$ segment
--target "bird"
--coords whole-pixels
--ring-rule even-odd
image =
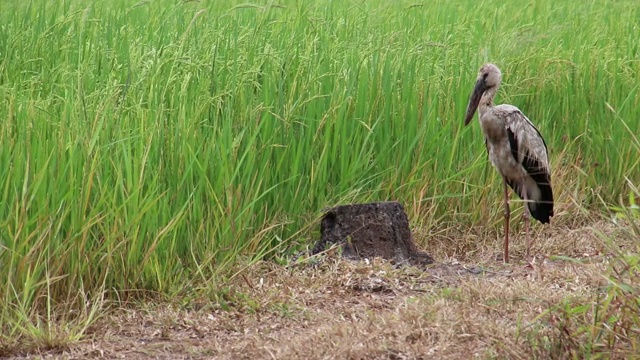
[[[550,219],[554,214],[554,202],[551,181],[551,169],[546,142],[538,130],[519,108],[508,104],[494,105],[494,98],[501,84],[503,74],[495,64],[487,63],[480,68],[467,106],[464,123],[467,127],[477,112],[490,162],[502,176],[504,195],[504,262],[509,263],[509,231],[510,211],[508,186],[525,202],[524,216],[526,243],[526,258],[530,262],[530,251],[529,218],[532,217],[543,224],[550,223]]]

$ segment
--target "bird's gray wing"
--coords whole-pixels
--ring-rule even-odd
[[[505,124],[512,153],[517,162],[521,164],[527,173],[536,184],[540,192],[537,204],[530,204],[530,208],[532,216],[544,223],[549,222],[549,217],[553,215],[553,197],[550,174],[551,170],[548,158],[548,153],[545,141],[540,133],[529,119],[516,107],[502,105],[499,110],[504,112]],[[514,188],[521,196],[519,189]],[[513,187],[517,184],[509,184]]]
[[[535,162],[536,170],[541,170],[547,173],[551,172],[548,156],[547,146],[541,134],[529,119],[518,109],[511,106],[505,117],[506,121],[505,126],[510,138],[510,145],[512,145],[512,152],[517,161],[523,165],[527,162]]]

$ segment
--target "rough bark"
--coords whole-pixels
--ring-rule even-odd
[[[328,210],[321,221],[321,239],[314,245],[313,254],[319,253],[334,244],[341,244],[343,251],[343,256],[354,259],[381,257],[393,261],[398,264],[424,265],[433,263],[433,258],[427,254],[418,250],[413,240],[409,225],[407,216],[401,204],[397,202],[375,202],[375,203],[343,205]]]

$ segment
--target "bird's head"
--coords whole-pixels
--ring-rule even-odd
[[[484,92],[490,89],[497,90],[501,82],[502,75],[498,67],[493,64],[489,63],[482,66],[479,71],[475,85],[468,104],[465,119],[465,125],[468,125],[475,113],[477,109]]]

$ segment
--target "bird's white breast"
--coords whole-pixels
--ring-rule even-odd
[[[489,158],[494,167],[499,171],[501,175],[518,182],[523,178],[526,173],[521,165],[516,160],[511,152],[511,149],[507,138],[506,137],[498,141],[492,141],[487,138],[487,145],[489,154]]]
[[[480,115],[480,122],[486,141],[490,160],[494,167],[504,176],[515,181],[520,181],[526,173],[524,169],[512,154],[511,148],[506,130],[504,118],[496,115],[493,111],[489,110]]]

